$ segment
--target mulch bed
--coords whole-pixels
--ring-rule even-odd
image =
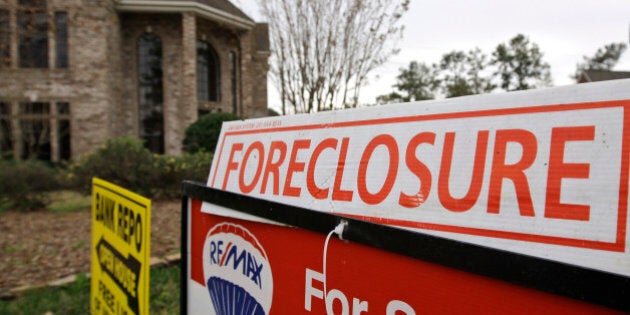
[[[91,217],[90,208],[83,211],[63,214],[55,214],[47,211],[21,212],[8,211],[0,216],[0,292],[7,292],[14,288],[29,285],[36,286],[71,275],[90,272],[91,248]],[[181,210],[181,200],[170,200],[168,201],[152,201],[151,244],[151,257],[163,257],[180,252]]]

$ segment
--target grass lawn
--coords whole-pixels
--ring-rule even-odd
[[[55,191],[48,194],[47,198],[48,202],[47,207],[51,212],[60,214],[63,213],[80,211],[92,208],[91,207],[91,195],[83,195],[77,192],[69,190],[65,190],[61,191]]]
[[[90,313],[90,279],[81,275],[75,282],[69,285],[55,288],[38,289],[26,292],[13,301],[0,301],[0,314],[47,314],[77,314],[83,315]],[[180,306],[180,269],[178,265],[169,267],[151,268],[150,314],[179,314]]]

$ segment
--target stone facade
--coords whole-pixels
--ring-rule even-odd
[[[163,152],[167,154],[181,154],[184,131],[201,113],[222,111],[234,113],[244,118],[267,116],[267,99],[266,82],[269,52],[265,24],[257,24],[226,0],[173,1],[169,7],[159,7],[160,1],[146,0],[127,2],[123,0],[0,0],[0,26],[8,24],[10,32],[0,33],[0,58],[4,48],[10,60],[0,66],[0,153],[18,158],[27,156],[28,141],[22,139],[29,132],[27,119],[44,121],[40,131],[49,142],[42,150],[47,152],[44,156],[52,160],[80,157],[101,146],[109,138],[129,135],[141,137],[138,41],[143,34],[157,35],[161,42],[161,109],[163,117]],[[26,2],[44,3],[50,26],[46,32],[48,66],[38,68],[20,66],[21,46],[19,13]],[[197,95],[197,43],[200,39],[210,44],[218,56],[219,99],[211,101],[199,101]],[[54,22],[59,12],[67,15],[67,67],[57,67],[58,37]],[[69,134],[64,137],[58,126],[66,124],[65,119],[69,121]],[[23,110],[35,103],[47,110]]]

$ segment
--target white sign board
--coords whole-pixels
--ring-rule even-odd
[[[629,276],[630,270],[627,211],[630,138],[630,80],[613,81],[523,92],[485,95],[315,114],[278,117],[224,123],[207,186],[283,203],[402,227],[466,242],[512,251]]]

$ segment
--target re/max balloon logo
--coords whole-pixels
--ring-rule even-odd
[[[240,272],[262,288],[262,284],[260,275],[264,265],[258,262],[255,255],[245,249],[239,249],[239,246],[229,241],[226,246],[224,241],[220,240],[216,241],[210,241],[210,264],[218,264],[220,268],[224,266],[230,267]]]
[[[203,255],[204,277],[213,307],[216,314],[252,314],[261,315],[268,314],[271,306],[273,291],[273,282],[271,269],[266,253],[254,235],[242,226],[229,223],[221,223],[214,226],[208,233],[204,246]]]

